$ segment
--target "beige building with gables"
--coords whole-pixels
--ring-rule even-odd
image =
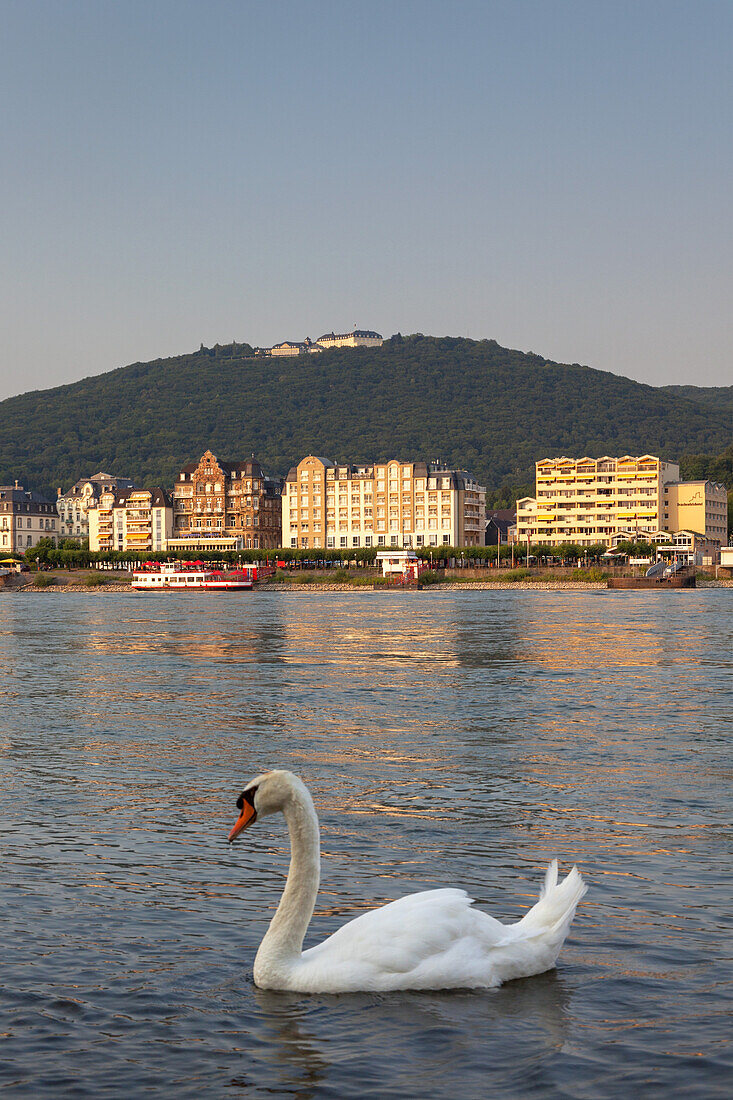
[[[485,489],[466,471],[444,468],[438,464],[394,460],[366,465],[335,465],[327,458],[310,455],[288,472],[282,494],[283,546],[287,548],[318,549],[374,548],[387,547],[410,548],[483,545],[485,524]]]

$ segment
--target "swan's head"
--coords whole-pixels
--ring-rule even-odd
[[[259,818],[283,811],[288,801],[305,797],[310,803],[310,796],[305,786],[299,778],[291,772],[284,770],[272,770],[256,777],[249,781],[237,800],[236,806],[240,811],[240,815],[229,834],[228,841],[233,841],[238,835]]]

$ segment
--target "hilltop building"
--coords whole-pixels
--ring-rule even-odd
[[[111,488],[102,492],[98,501],[88,507],[89,551],[135,551],[146,552],[165,551],[172,532],[173,522],[173,511],[171,498],[161,487],[149,489],[135,489],[119,492]]]
[[[619,457],[544,459],[536,463],[536,496],[517,500],[517,539],[556,546],[567,542],[582,545],[604,544],[609,547],[622,540],[650,540],[660,532],[671,532],[684,528],[695,531],[705,540],[722,544],[727,527],[727,499],[725,487],[713,482],[680,482],[679,466],[650,455],[628,456]]]
[[[0,545],[3,551],[23,553],[30,547],[34,546],[41,537],[50,538],[55,546],[58,541],[58,519],[54,502],[43,495],[34,491],[26,491],[16,480],[14,486],[0,486]]]
[[[134,488],[133,481],[104,473],[100,471],[90,477],[77,481],[65,495],[59,487],[56,506],[60,521],[60,538],[84,539],[88,537],[89,531],[88,512],[90,507],[96,506],[102,493],[115,492],[119,493],[128,491]]]
[[[325,334],[313,343],[308,336],[303,342],[291,341],[284,341],[275,345],[269,349],[257,348],[256,355],[270,355],[276,357],[289,357],[317,353],[331,348],[354,347],[377,347],[382,345],[383,337],[376,331],[355,329],[348,333],[337,334],[333,332]]]
[[[287,548],[325,548],[392,547],[407,548],[483,545],[485,514],[485,489],[467,471],[447,469],[440,464],[392,461],[367,465],[335,465],[328,459],[310,455],[289,471],[283,488],[282,503],[283,546]]]
[[[348,333],[337,334],[333,332],[325,334],[319,337],[316,342],[323,349],[333,348],[366,346],[367,347],[377,347],[382,345],[383,337],[377,332],[370,330],[359,330],[355,329]]]
[[[297,342],[285,341],[275,345],[270,350],[270,355],[277,357],[286,357],[312,353],[319,353],[324,349],[317,344],[313,344],[308,336],[304,342]]]
[[[265,476],[259,463],[253,458],[239,462],[223,462],[208,449],[198,462],[185,466],[179,475],[173,493],[173,533],[168,542],[168,549],[198,551],[221,551],[251,548],[275,548],[281,546],[281,504],[282,482]]]

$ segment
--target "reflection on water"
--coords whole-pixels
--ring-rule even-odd
[[[435,1097],[596,1096],[642,1094],[652,1080],[661,1095],[728,1096],[724,966],[729,864],[730,591],[676,593],[422,593],[418,599],[382,594],[258,593],[244,601],[196,594],[2,598],[0,627],[3,709],[0,750],[3,856],[0,873],[0,927],[3,961],[0,1085],[10,1097],[176,1094],[177,1098],[211,1096]],[[483,994],[310,997],[264,993],[251,985],[252,958],[282,889],[288,858],[286,833],[278,818],[258,823],[239,847],[225,845],[243,780],[277,764],[300,772],[313,790],[323,827],[323,883],[308,942],[313,943],[356,913],[415,889],[460,885],[496,916],[513,921],[533,903],[549,857],[579,863],[590,884],[558,971]]]

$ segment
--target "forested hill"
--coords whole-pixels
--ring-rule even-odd
[[[0,402],[0,483],[18,478],[24,486],[53,491],[97,470],[134,478],[140,484],[172,485],[179,468],[210,448],[222,459],[238,459],[254,453],[269,473],[282,475],[307,452],[325,455],[337,461],[368,461],[393,457],[442,459],[473,471],[489,486],[531,484],[535,460],[544,456],[654,453],[675,460],[685,453],[708,454],[722,451],[731,441],[730,411],[691,394],[672,393],[579,365],[558,364],[485,341],[417,336],[391,338],[381,348],[341,349],[293,359],[253,358],[247,345],[231,345],[149,363],[139,363],[65,386],[29,393]]]
[[[678,397],[690,398],[698,402],[721,409],[727,409],[733,418],[733,386],[719,387],[703,387],[674,385],[661,387],[660,391]]]

